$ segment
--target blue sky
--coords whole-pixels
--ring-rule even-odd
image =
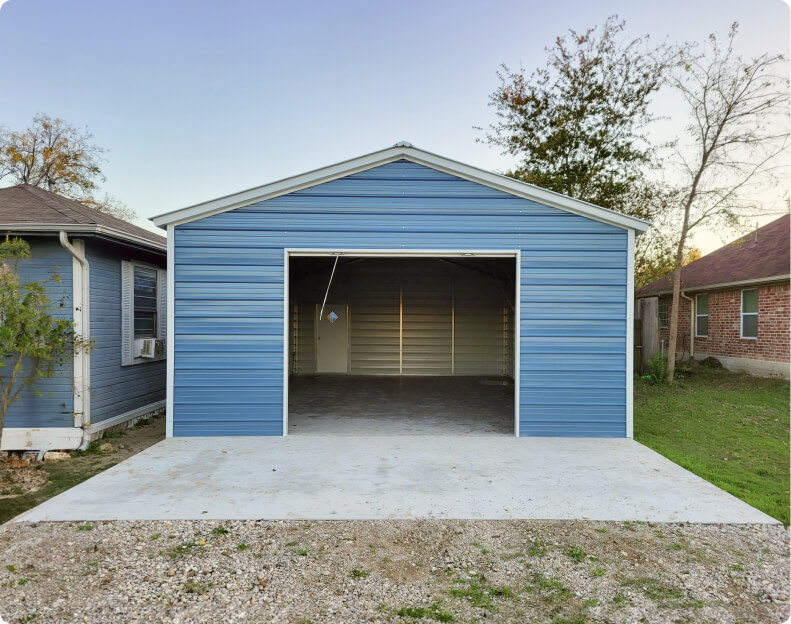
[[[500,63],[531,68],[544,63],[544,49],[560,33],[602,23],[613,12],[626,19],[629,34],[650,33],[655,40],[701,40],[712,31],[725,33],[733,20],[741,22],[740,51],[789,53],[789,8],[778,0],[593,1],[549,2],[369,1],[304,2],[205,1],[9,0],[0,9],[0,40],[3,52],[0,124],[16,129],[26,128],[35,112],[44,112],[93,131],[95,142],[108,149],[104,190],[147,217],[343,160],[406,140],[417,146],[477,166],[502,172],[514,161],[475,139],[483,135],[472,126],[486,126],[494,120],[487,98],[497,85],[496,71]],[[706,251],[719,245],[719,239],[701,236]],[[658,101],[678,122],[670,99]]]

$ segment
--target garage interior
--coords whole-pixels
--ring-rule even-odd
[[[470,254],[448,257],[367,257],[338,254],[289,256],[289,329],[288,434],[372,435],[411,434],[513,435],[515,431],[514,376],[516,265],[514,257],[480,257]]]

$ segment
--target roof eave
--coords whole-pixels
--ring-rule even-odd
[[[787,281],[791,280],[791,274],[780,275],[774,276],[711,284],[687,287],[682,287],[682,292],[693,292],[713,290],[719,290],[731,288],[736,288],[744,286],[759,285],[770,283]],[[672,294],[672,290],[663,290],[640,294],[636,294],[636,298],[654,297]]]
[[[145,238],[100,225],[61,224],[23,223],[5,223],[0,225],[0,230],[31,232],[31,233],[42,232],[54,232],[63,231],[71,233],[80,233],[101,235],[142,245],[160,251],[167,252],[167,244],[164,238],[162,243],[158,243]]]
[[[178,225],[279,196],[392,162],[402,158],[524,198],[626,229],[631,229],[640,234],[646,231],[651,223],[632,217],[498,174],[490,172],[412,147],[395,146],[356,158],[348,160],[319,169],[202,203],[159,215],[151,219],[155,225],[165,228],[169,225]]]

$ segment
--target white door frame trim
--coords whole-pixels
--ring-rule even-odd
[[[501,250],[413,249],[406,248],[380,249],[329,248],[325,249],[313,248],[284,248],[283,303],[283,436],[288,436],[288,398],[289,376],[289,326],[290,322],[289,305],[289,286],[290,280],[289,261],[290,257],[331,257],[337,255],[348,257],[370,257],[397,258],[422,257],[426,258],[437,257],[456,257],[515,258],[515,312],[514,351],[514,435],[520,436],[519,427],[520,339],[521,332],[520,311],[521,250]],[[169,252],[168,262],[172,257]],[[168,363],[173,362],[169,356]]]

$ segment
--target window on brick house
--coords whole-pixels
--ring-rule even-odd
[[[660,298],[658,303],[659,328],[667,328],[669,315],[668,316],[669,306],[669,302],[667,298]]]
[[[696,337],[708,337],[708,294],[696,295]]]
[[[747,289],[742,290],[741,311],[741,338],[756,339],[758,336],[758,293],[757,289]]]

